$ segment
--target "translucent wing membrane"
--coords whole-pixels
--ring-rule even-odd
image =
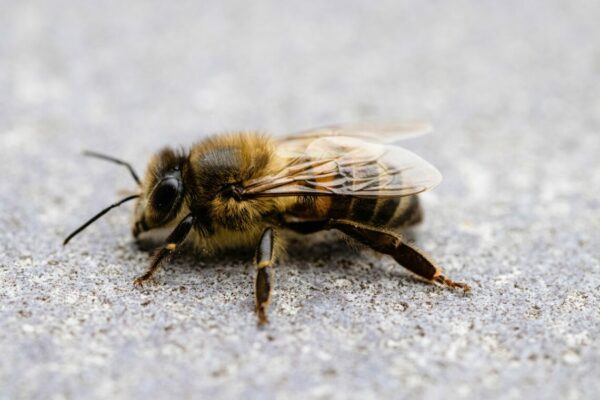
[[[326,136],[310,140],[300,147],[296,138],[281,141],[276,154],[281,159],[283,167],[278,173],[252,180],[245,185],[244,194],[250,196],[326,195],[338,195],[360,197],[399,197],[417,194],[435,187],[441,180],[441,175],[437,169],[413,153],[400,147],[365,141],[356,137],[344,136]]]
[[[404,123],[368,123],[341,125],[322,127],[304,131],[282,138],[282,141],[303,141],[316,139],[321,137],[342,136],[366,139],[372,142],[391,143],[401,140],[415,137],[432,132],[432,125],[422,122],[408,122]]]

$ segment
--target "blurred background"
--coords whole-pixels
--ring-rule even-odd
[[[24,1],[0,1],[0,168],[3,177],[0,210],[0,397],[44,398],[177,396],[278,398],[533,397],[592,398],[600,388],[599,314],[600,310],[600,136],[600,3],[596,1],[272,1],[182,1],[174,3],[146,1]],[[467,298],[425,285],[372,253],[349,250],[342,244],[299,243],[279,270],[270,329],[257,331],[252,312],[252,265],[248,259],[204,260],[186,253],[161,274],[159,285],[139,291],[129,283],[148,261],[130,239],[129,207],[115,211],[63,250],[59,243],[72,228],[119,196],[117,191],[133,187],[125,170],[81,157],[81,150],[91,149],[127,159],[141,171],[152,153],[164,145],[189,146],[211,133],[238,130],[258,130],[281,134],[330,123],[414,119],[432,122],[436,133],[405,143],[440,169],[446,181],[425,197],[426,221],[414,234],[418,245],[434,255],[454,279],[471,283],[475,293]]]

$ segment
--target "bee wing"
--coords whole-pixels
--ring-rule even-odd
[[[428,123],[414,121],[416,122],[394,123],[365,123],[329,126],[316,128],[296,133],[282,138],[281,142],[289,142],[294,141],[307,143],[307,141],[313,140],[321,137],[340,136],[353,137],[365,139],[373,142],[388,143],[392,143],[397,141],[415,137],[432,132],[432,126]]]
[[[360,197],[399,197],[417,194],[435,187],[441,180],[441,175],[437,169],[417,155],[401,147],[369,142],[354,137],[342,136],[333,136],[314,139],[299,153],[297,148],[291,150],[284,144],[276,153],[283,165],[279,172],[272,175],[261,177],[247,182],[244,188],[244,194],[250,196],[330,195],[336,195]]]

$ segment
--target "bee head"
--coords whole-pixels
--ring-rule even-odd
[[[136,204],[134,215],[134,222],[132,232],[135,238],[141,233],[153,229],[169,225],[181,211],[184,195],[184,188],[182,176],[182,171],[186,158],[184,154],[176,152],[169,148],[165,148],[155,155],[149,163],[142,185],[142,193]]]

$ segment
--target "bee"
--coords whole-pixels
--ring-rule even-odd
[[[377,125],[371,124],[319,128],[284,137],[271,137],[262,133],[242,132],[212,136],[196,144],[188,151],[164,148],[151,158],[144,177],[140,180],[131,165],[118,159],[97,153],[86,154],[123,165],[128,168],[140,190],[103,210],[68,236],[64,244],[110,210],[132,200],[136,200],[132,231],[135,239],[142,233],[168,227],[170,232],[163,246],[157,250],[147,269],[133,281],[134,285],[142,285],[151,279],[163,261],[187,241],[209,251],[255,246],[256,277],[254,286],[255,308],[259,324],[268,323],[267,311],[271,297],[273,268],[284,247],[281,231],[288,230],[304,234],[334,229],[379,252],[393,257],[400,265],[429,282],[466,291],[470,290],[469,285],[448,279],[431,257],[404,239],[398,230],[418,223],[423,219],[418,195],[436,186],[442,179],[438,170],[419,156],[390,142],[427,131],[429,126],[422,124]]]

